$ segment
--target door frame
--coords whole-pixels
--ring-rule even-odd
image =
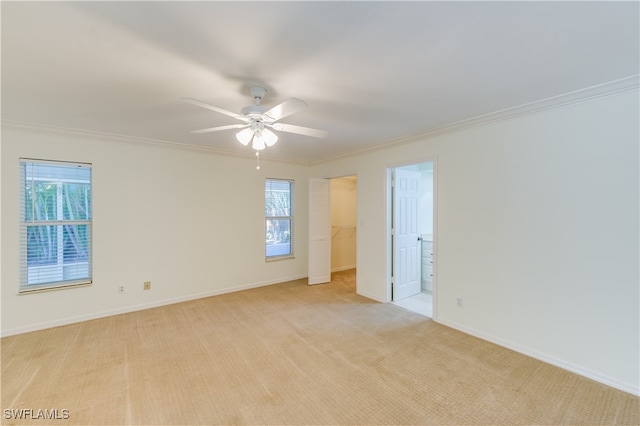
[[[433,304],[433,314],[432,319],[437,320],[438,292],[438,281],[437,273],[438,269],[437,265],[438,261],[438,225],[438,187],[437,183],[438,179],[438,171],[437,156],[429,156],[415,160],[393,163],[386,164],[385,184],[386,194],[386,207],[385,211],[386,219],[386,299],[389,303],[392,299],[392,272],[393,268],[392,261],[393,257],[392,236],[392,211],[393,207],[392,200],[392,183],[393,169],[425,163],[433,163],[433,267],[433,288],[432,292]]]

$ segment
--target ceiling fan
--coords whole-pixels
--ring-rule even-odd
[[[291,98],[269,109],[260,103],[267,91],[264,87],[254,86],[249,89],[254,98],[256,104],[242,108],[240,115],[235,113],[209,104],[192,98],[185,98],[184,100],[198,106],[233,117],[243,123],[195,130],[190,133],[199,134],[232,129],[242,129],[236,135],[237,141],[246,146],[252,141],[252,148],[256,150],[256,154],[267,147],[273,146],[278,141],[278,136],[269,129],[319,138],[324,138],[329,134],[325,131],[278,122],[279,120],[308,107],[307,103],[297,98]]]

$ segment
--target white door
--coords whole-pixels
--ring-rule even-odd
[[[310,179],[309,186],[309,242],[308,253],[309,257],[308,276],[308,285],[330,282],[331,278],[331,221],[330,198],[330,181],[327,179]]]
[[[420,292],[421,286],[421,251],[419,236],[418,215],[420,179],[421,175],[419,172],[396,169],[394,179],[393,220],[393,270],[393,300],[397,301]]]

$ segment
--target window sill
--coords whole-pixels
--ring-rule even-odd
[[[67,289],[74,288],[92,286],[92,281],[87,282],[73,283],[57,285],[48,285],[50,286],[45,285],[40,287],[30,289],[28,288],[19,289],[18,295],[23,295],[37,293],[52,291]]]
[[[269,263],[272,262],[284,260],[296,259],[294,255],[286,255],[284,256],[276,256],[265,258],[265,262]]]

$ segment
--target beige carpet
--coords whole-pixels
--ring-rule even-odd
[[[304,280],[291,282],[71,325],[2,339],[2,424],[302,424],[640,424],[640,399],[503,348],[456,331],[394,305],[377,303],[355,294],[353,270],[334,275],[333,283],[308,287]],[[52,415],[68,419],[23,421],[9,418],[24,408],[33,410],[31,416]]]

